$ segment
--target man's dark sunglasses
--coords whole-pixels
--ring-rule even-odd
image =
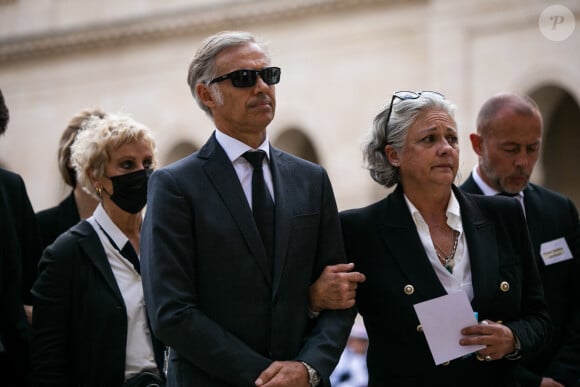
[[[213,79],[208,83],[211,84],[223,81],[230,78],[233,86],[239,88],[251,87],[256,84],[258,75],[259,75],[267,85],[273,85],[279,83],[280,79],[281,69],[278,67],[267,67],[261,70],[243,69],[234,71]]]
[[[417,99],[422,95],[433,95],[440,98],[445,99],[444,95],[438,92],[434,91],[422,91],[418,92],[408,91],[398,91],[394,93],[390,102],[390,106],[387,118],[385,124],[385,139],[388,144],[388,126],[392,111],[393,111],[393,104],[396,99],[402,100]]]

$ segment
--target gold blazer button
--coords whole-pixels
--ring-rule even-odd
[[[448,366],[450,363],[450,361],[445,361],[447,362],[442,363],[442,366]]]
[[[409,285],[405,285],[404,289],[404,293],[407,295],[412,295],[414,292],[414,287],[412,285],[408,284]]]
[[[508,282],[506,281],[502,281],[500,284],[500,289],[502,292],[506,292],[509,291],[510,286]]]

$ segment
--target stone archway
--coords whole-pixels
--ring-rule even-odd
[[[309,137],[300,129],[292,128],[284,131],[272,142],[273,145],[287,152],[295,155],[311,162],[319,164],[319,157],[313,144]]]
[[[568,196],[575,202],[576,206],[580,206],[580,176],[578,169],[580,162],[580,107],[578,102],[568,91],[557,85],[545,85],[532,91],[529,96],[538,103],[544,122],[543,140],[541,157],[536,168],[539,182],[544,186]]]

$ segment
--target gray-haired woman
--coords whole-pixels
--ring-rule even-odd
[[[340,213],[347,255],[368,280],[358,286],[357,303],[369,336],[368,358],[369,386],[517,386],[513,374],[514,360],[542,346],[550,334],[550,323],[521,206],[515,199],[477,196],[463,193],[454,185],[459,163],[458,131],[452,104],[437,92],[396,92],[386,107],[377,114],[364,154],[372,179],[386,187],[397,187],[385,199],[364,208],[350,210]],[[436,365],[414,308],[414,304],[462,291],[479,317],[479,324],[465,327],[458,333],[463,338],[448,345],[484,345],[477,353]]]

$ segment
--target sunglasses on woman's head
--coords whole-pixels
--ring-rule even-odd
[[[390,104],[388,115],[385,124],[385,138],[388,144],[388,126],[391,115],[393,108],[393,104],[396,99],[403,100],[418,99],[422,95],[430,95],[445,99],[444,95],[438,92],[434,91],[422,91],[418,92],[408,91],[398,91],[393,94],[391,99]]]
[[[251,87],[256,85],[258,74],[267,85],[273,85],[279,83],[280,79],[281,69],[278,67],[267,67],[261,70],[243,69],[237,70],[213,79],[208,83],[211,84],[223,81],[227,79],[231,80],[234,87],[240,88]]]

